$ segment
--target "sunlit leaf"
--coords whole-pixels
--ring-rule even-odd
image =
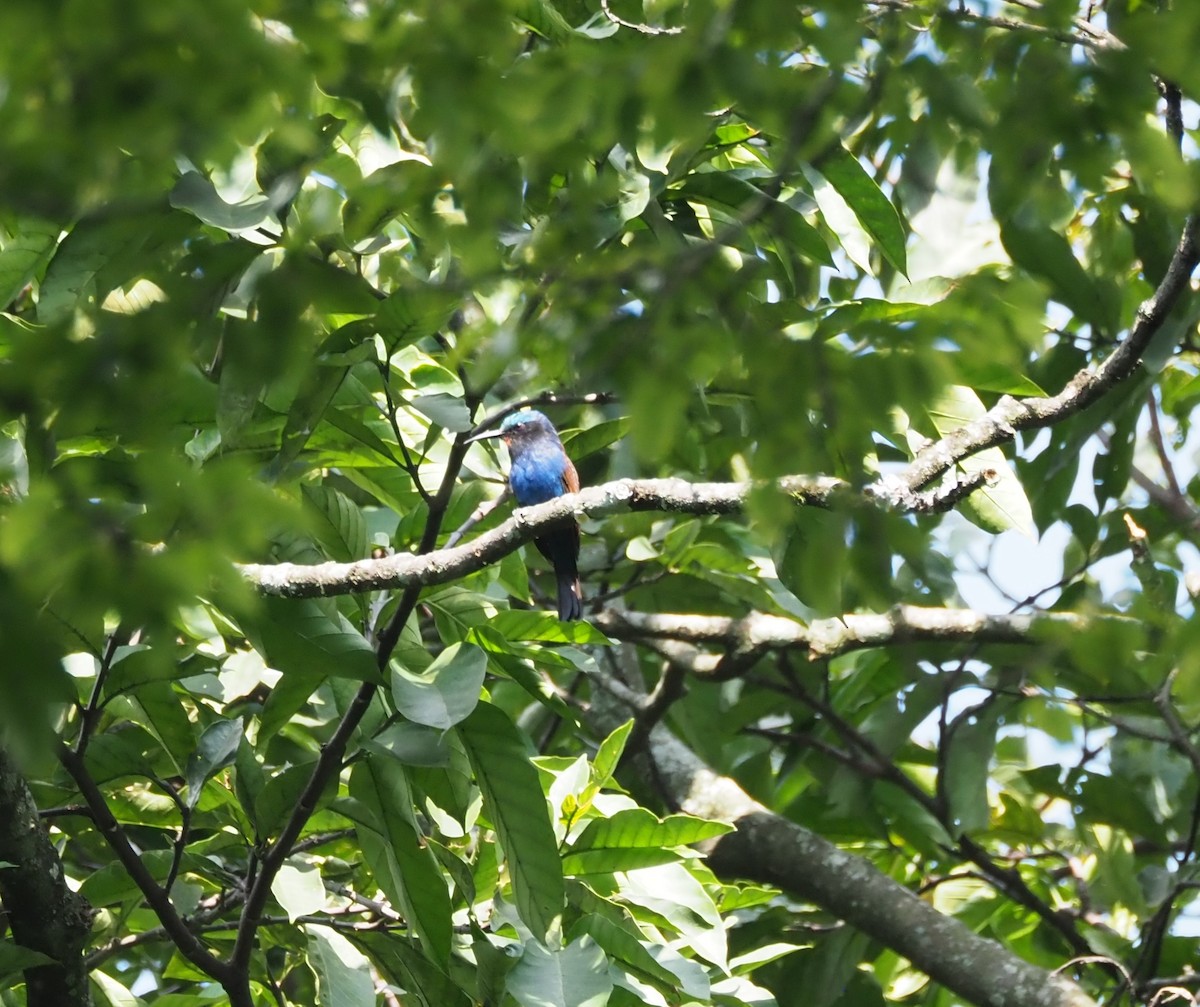
[[[466,718],[478,704],[487,664],[486,652],[471,645],[453,644],[442,652],[428,669],[418,675],[395,666],[391,673],[392,694],[398,710],[410,721],[439,729],[448,729]]]
[[[285,863],[276,875],[271,888],[273,894],[288,915],[289,921],[294,922],[299,917],[315,913],[324,908],[326,896],[320,872],[314,864],[301,864]]]
[[[205,781],[233,762],[243,735],[243,723],[240,718],[235,720],[217,720],[201,733],[197,746],[188,761],[186,773],[187,790],[186,803],[191,808],[195,808],[200,798],[201,789]]]
[[[170,193],[171,206],[188,211],[205,223],[230,231],[244,230],[257,227],[269,221],[274,209],[270,200],[264,195],[254,196],[236,204],[225,201],[219,194],[211,181],[198,171],[188,171],[181,176]]]
[[[374,1007],[376,998],[368,960],[341,934],[327,926],[309,923],[304,926],[309,938],[309,962],[317,976],[320,1007]]]
[[[561,865],[547,805],[536,770],[529,761],[523,740],[508,717],[491,703],[480,703],[468,718],[457,727],[483,795],[485,811],[497,831],[506,856],[514,891],[514,900],[523,922],[542,940],[560,925],[564,894]]]
[[[507,982],[507,991],[521,1007],[602,1007],[607,1001],[613,985],[607,969],[605,956],[602,948],[587,936],[559,950],[549,950],[533,943],[526,945],[522,957],[509,974]]]
[[[13,237],[5,241],[0,249],[0,309],[10,304],[43,266],[48,262],[59,234],[59,228],[47,222],[29,218],[16,221]]]
[[[905,233],[899,213],[858,160],[843,147],[837,145],[820,164],[821,173],[847,203],[863,226],[873,237],[886,260],[901,274],[906,274]]]
[[[962,460],[961,467],[968,475],[986,471],[991,477],[991,483],[972,493],[962,505],[964,514],[985,529],[994,532],[1017,530],[1030,537],[1035,535],[1032,511],[1023,487],[1000,448],[989,448]],[[928,407],[929,416],[940,435],[945,435],[985,415],[986,411],[975,392],[962,386],[948,386]]]

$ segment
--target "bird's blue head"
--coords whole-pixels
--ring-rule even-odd
[[[514,436],[526,436],[549,433],[557,437],[557,432],[547,417],[539,411],[528,409],[524,409],[506,417],[500,428],[501,437]]]
[[[540,412],[532,409],[523,409],[506,417],[498,429],[480,433],[468,440],[473,441],[497,437],[503,440],[510,449],[516,449],[546,438],[561,446],[561,442],[556,430],[548,418]]]

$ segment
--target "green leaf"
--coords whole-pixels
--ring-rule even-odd
[[[55,965],[54,959],[42,953],[5,940],[0,940],[0,988],[6,988],[22,978],[21,973],[26,969],[44,965]]]
[[[151,682],[172,681],[179,677],[179,667],[163,654],[145,646],[138,646],[119,654],[111,664],[109,672],[104,682],[105,697],[112,698]]]
[[[136,726],[117,732],[107,732],[94,737],[86,749],[85,764],[91,777],[98,783],[104,783],[131,775],[146,776],[152,773],[151,764],[145,754],[158,748],[156,741],[146,730]]]
[[[316,533],[334,560],[345,562],[365,558],[368,547],[368,535],[361,509],[342,493],[334,488],[311,484],[302,484],[301,489],[302,497],[317,518]]]
[[[408,922],[432,960],[448,965],[451,943],[451,909],[447,885],[432,853],[423,842],[414,817],[413,800],[404,768],[383,746],[369,742],[364,746],[369,756],[355,765],[351,775],[351,794],[375,815],[386,830],[382,835],[360,825],[357,831],[364,855],[372,868],[376,881]]]
[[[615,922],[596,913],[588,913],[581,921],[583,929],[595,940],[610,958],[652,981],[661,989],[674,991],[679,983],[675,974],[660,964],[646,946],[632,921]]]
[[[370,173],[355,186],[342,210],[343,229],[346,239],[353,245],[378,240],[386,223],[413,206],[413,193],[420,190],[434,175],[427,161],[415,158],[404,158],[385,165]]]
[[[558,619],[554,612],[528,610],[509,610],[498,612],[489,621],[488,626],[508,641],[532,641],[580,645],[605,645],[610,642],[604,634],[589,623],[581,621],[565,623]]]
[[[384,463],[397,466],[401,464],[392,447],[386,442],[367,425],[351,415],[347,409],[331,408],[324,413],[324,420],[333,427],[374,451]]]
[[[21,292],[50,259],[60,231],[56,225],[35,219],[27,218],[16,221],[13,237],[4,242],[0,252],[0,310],[4,310]]]
[[[724,206],[739,210],[749,203],[768,198],[764,192],[752,183],[727,172],[711,171],[699,171],[689,174],[677,190],[668,190],[668,198],[677,193],[686,199],[717,206]],[[771,211],[770,222],[787,240],[791,249],[808,260],[822,265],[833,266],[833,261],[829,248],[819,230],[806,220],[802,214],[785,202],[770,200]]]
[[[455,294],[439,288],[426,286],[403,288],[389,295],[379,306],[374,315],[375,327],[387,345],[390,353],[403,346],[431,336],[444,328],[457,305]]]
[[[445,767],[450,764],[451,752],[446,732],[419,724],[403,721],[390,727],[377,737],[377,743],[386,748],[392,756],[407,766]]]
[[[221,770],[233,763],[244,733],[244,726],[241,717],[234,720],[217,720],[202,732],[195,749],[188,761],[186,773],[187,792],[186,805],[193,810],[199,801],[203,784]]]
[[[996,533],[1016,529],[1032,539],[1036,535],[1031,506],[1020,481],[999,448],[991,448],[973,455],[960,462],[960,468],[969,475],[988,470],[994,473],[995,481],[973,492],[962,505],[964,515],[984,529]],[[945,388],[928,407],[928,414],[941,437],[985,415],[986,411],[976,392],[963,386],[953,385]]]
[[[224,335],[231,350],[224,354],[218,382],[218,392],[215,419],[221,446],[228,450],[239,445],[243,433],[254,419],[266,381],[262,362],[243,349],[250,344],[249,334],[241,323],[228,320],[224,330]]]
[[[760,966],[792,954],[798,951],[811,949],[813,944],[796,944],[781,942],[777,942],[753,949],[747,953],[730,959],[730,969],[735,974],[748,974]]]
[[[244,736],[239,746],[234,765],[234,789],[239,803],[248,820],[256,825],[255,806],[264,788],[266,780],[263,768],[256,757],[253,747]]]
[[[171,206],[191,213],[203,222],[228,231],[246,230],[257,227],[271,219],[274,208],[270,200],[265,195],[253,196],[237,204],[228,203],[219,194],[211,181],[198,171],[187,171],[179,179],[170,193],[169,200]]]
[[[317,976],[319,1004],[323,1007],[375,1007],[376,997],[368,960],[348,939],[326,925],[306,924],[305,930],[309,937],[308,962]]]
[[[899,273],[907,275],[904,226],[899,213],[855,156],[839,145],[833,148],[820,165],[821,174],[844,199],[868,233],[874,238],[884,257]]]
[[[649,204],[651,196],[651,180],[645,173],[635,170],[621,170],[618,203],[618,216],[623,223],[641,216]]]
[[[90,971],[89,977],[97,993],[109,1007],[142,1007],[143,1001],[120,982],[99,969]]]
[[[563,434],[563,440],[570,456],[576,462],[608,447],[625,436],[630,426],[630,420],[627,416],[599,423],[584,430]]]
[[[1015,263],[1033,275],[1049,282],[1054,297],[1076,314],[1104,332],[1113,332],[1118,326],[1117,303],[1114,297],[1087,274],[1076,258],[1067,239],[1056,231],[1042,224],[1027,224],[1009,220],[1001,224],[1001,239],[1005,249]]]
[[[733,826],[680,815],[672,815],[662,821],[645,809],[633,808],[620,811],[608,818],[591,820],[563,857],[563,872],[568,875],[596,874],[628,870],[681,860],[685,856],[676,848],[731,832]]]
[[[411,722],[445,730],[459,723],[469,715],[479,701],[487,666],[487,654],[474,645],[458,643],[446,648],[423,674],[415,674],[394,666],[391,673],[392,694],[398,711]]]
[[[957,354],[954,360],[954,367],[960,382],[970,388],[1019,397],[1026,396],[1046,396],[1045,390],[1026,375],[1014,372],[1002,362]]]
[[[291,923],[301,916],[317,913],[325,908],[326,894],[320,871],[315,864],[293,861],[288,861],[281,866],[271,885],[271,892],[287,914]]]
[[[848,258],[865,273],[872,274],[871,263],[871,237],[851,207],[830,181],[813,168],[802,165],[803,172],[812,188],[814,199],[827,226],[836,236]]]
[[[997,728],[1009,704],[994,700],[982,708],[977,707],[966,710],[951,723],[945,765],[945,779],[941,782],[949,808],[949,822],[955,837],[987,829],[990,819],[988,788],[991,760],[995,748]]]
[[[294,812],[301,795],[307,787],[314,768],[314,761],[307,760],[294,765],[289,765],[265,780],[253,799],[251,818],[255,825],[256,835],[259,839],[267,839],[276,835]],[[328,802],[337,791],[336,777],[325,789],[318,801],[318,805]]]
[[[843,612],[842,591],[847,554],[847,519],[845,515],[813,508],[800,508],[793,516],[791,532],[788,537],[777,570],[780,581],[802,601],[819,614],[831,615]]]
[[[48,325],[66,320],[81,302],[96,307],[109,291],[145,266],[144,256],[148,246],[153,246],[172,236],[181,236],[192,226],[183,224],[184,215],[157,210],[132,212],[116,210],[83,218],[57,247],[40,286],[38,302],[38,321]]]
[[[610,733],[600,745],[593,760],[593,782],[600,787],[607,785],[614,775],[635,722],[632,718]]]
[[[430,395],[418,395],[409,402],[413,407],[427,416],[437,425],[455,433],[459,433],[471,429],[473,425],[470,412],[463,400],[456,396],[443,393],[437,393]]]
[[[277,481],[298,457],[322,420],[345,379],[347,372],[345,368],[321,367],[310,372],[303,386],[290,405],[281,435],[279,451],[268,467],[267,476],[269,481]]]
[[[455,728],[463,744],[482,793],[485,812],[496,829],[508,863],[518,915],[542,942],[559,928],[565,894],[561,866],[547,802],[536,770],[528,758],[525,741],[505,713],[486,701],[478,705],[469,717]]]
[[[675,849],[649,846],[586,850],[579,852],[570,851],[562,857],[563,875],[570,877],[585,877],[589,875],[605,875],[620,871],[629,871],[677,862],[684,859],[684,855]]]
[[[683,846],[730,833],[735,830],[730,824],[697,818],[686,814],[673,814],[661,820],[645,808],[629,808],[618,812],[607,818],[592,820],[572,845],[572,851],[661,846]]]
[[[317,689],[325,680],[325,676],[307,672],[296,672],[282,676],[271,689],[261,712],[256,748],[262,751],[302,708]]]
[[[253,622],[247,621],[246,632],[259,638],[256,647],[270,666],[284,673],[316,677],[339,676],[365,681],[381,681],[381,676],[372,647],[344,616],[329,604],[314,599],[294,600],[272,598],[264,601],[260,618]]]
[[[700,881],[682,863],[669,863],[628,872],[621,890],[623,900],[636,906],[642,906],[663,917],[685,938],[688,945],[705,959],[725,970],[727,955],[726,938],[715,903]]]
[[[405,990],[406,1005],[410,998],[415,1007],[471,1007],[475,1002],[448,976],[423,955],[413,943],[400,939],[395,933],[373,932],[356,932],[349,937],[370,956],[384,977]]]
[[[134,692],[118,698],[112,705],[112,710],[123,710],[130,720],[142,724],[155,735],[177,769],[182,768],[183,753],[192,750],[195,736],[195,726],[190,720],[178,693],[167,682],[151,682],[141,686]]]
[[[506,986],[508,992],[521,1007],[604,1007],[614,986],[608,972],[607,960],[601,947],[589,937],[585,936],[559,950],[548,950],[539,944],[526,943],[520,960],[509,973]]]

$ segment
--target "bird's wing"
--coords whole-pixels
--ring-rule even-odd
[[[564,491],[568,493],[575,493],[579,491],[580,487],[579,478],[576,469],[571,461],[567,458],[562,477],[562,483]]]

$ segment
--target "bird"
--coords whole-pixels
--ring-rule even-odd
[[[506,444],[510,458],[508,485],[519,507],[532,506],[579,490],[578,474],[550,420],[538,410],[523,409],[506,417],[498,429],[476,434],[468,442],[498,437]],[[570,523],[540,535],[533,541],[537,548],[552,565],[556,576],[558,614],[561,621],[578,620],[582,615],[582,599],[578,570],[578,558],[580,550],[580,530],[577,520],[571,519]]]

